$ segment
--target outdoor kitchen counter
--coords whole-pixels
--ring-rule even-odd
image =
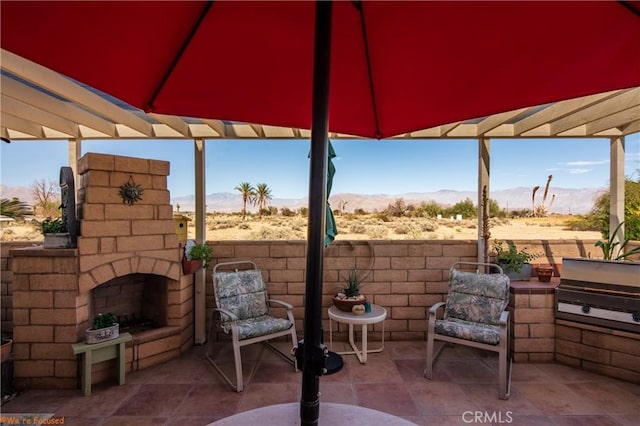
[[[529,281],[510,281],[510,293],[515,294],[553,294],[560,283],[560,277],[556,277],[552,277],[550,282],[540,282],[536,277],[532,277]]]

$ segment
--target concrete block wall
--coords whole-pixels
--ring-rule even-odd
[[[31,388],[75,388],[77,381],[76,358],[71,349],[71,345],[77,342],[82,329],[77,320],[77,315],[86,315],[82,308],[87,304],[78,296],[78,258],[76,249],[60,249],[44,250],[40,248],[24,248],[13,251],[13,256],[21,255],[12,262],[13,279],[12,286],[13,305],[12,310],[13,314],[14,364],[15,384],[18,389]]]
[[[562,363],[612,377],[640,384],[640,334],[615,330],[607,328],[558,319],[556,323],[556,360]]]
[[[13,275],[12,260],[10,251],[16,248],[28,247],[34,244],[28,242],[3,242],[0,246],[0,282],[1,292],[0,309],[1,331],[3,336],[11,337],[13,334],[14,319],[13,310],[13,299],[12,301],[14,274]]]
[[[332,302],[332,296],[343,286],[350,269],[355,266],[364,273],[371,267],[371,272],[363,282],[361,293],[374,303],[386,307],[388,315],[385,324],[385,340],[424,340],[426,336],[426,312],[429,307],[445,299],[448,288],[448,271],[452,264],[459,261],[475,261],[477,257],[477,242],[469,240],[444,240],[428,241],[394,240],[346,241],[337,240],[325,249],[324,260],[323,307],[328,309]],[[253,260],[262,271],[271,297],[293,304],[299,336],[302,336],[302,320],[304,316],[305,273],[306,263],[306,243],[302,241],[211,241],[214,257],[212,264],[237,260]],[[511,317],[525,322],[531,314],[536,322],[531,328],[527,328],[527,338],[545,339],[544,351],[526,349],[532,342],[521,345],[518,349],[527,356],[520,356],[521,361],[545,361],[553,354],[553,334],[548,327],[553,325],[553,295],[537,296],[526,300],[527,313]],[[536,261],[561,264],[563,257],[579,257],[595,244],[590,241],[510,240],[519,248],[526,247],[528,252],[542,254]],[[207,272],[207,320],[209,320],[214,303],[212,292],[212,265]],[[334,338],[346,340],[346,326],[341,324],[338,333],[334,333]],[[325,308],[323,314],[325,339],[328,343],[328,315]],[[372,330],[380,332],[382,325],[377,323]],[[370,340],[379,339],[379,334],[371,333]],[[519,298],[518,303],[525,304],[524,298]],[[535,315],[544,317],[541,321]]]

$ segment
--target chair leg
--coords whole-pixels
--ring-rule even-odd
[[[291,336],[292,340],[292,345],[293,347],[297,347],[298,344],[296,331],[294,325],[292,328]],[[297,361],[297,357],[295,357],[295,353],[293,357],[294,361],[294,371],[297,372],[299,371]]]
[[[507,345],[501,347],[499,353],[499,398],[504,400],[508,400],[510,396],[511,372],[511,360],[509,356]]]
[[[239,342],[234,339],[233,344],[234,357],[236,376],[236,381],[237,385],[236,392],[243,392],[243,376],[242,365]]]
[[[216,362],[213,357],[213,352],[212,350],[213,342],[211,330],[213,329],[213,322],[210,328],[207,350],[205,356],[210,363],[225,381],[237,392],[243,392],[243,377],[241,357],[240,349],[240,345],[237,339],[233,338],[233,344],[234,360],[236,375],[236,383],[234,384],[233,382]]]
[[[427,352],[426,367],[424,375],[427,379],[431,379],[432,377],[433,362],[434,350],[434,341],[433,334],[429,332],[427,339]]]

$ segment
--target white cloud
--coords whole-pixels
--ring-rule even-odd
[[[575,168],[573,169],[569,169],[569,174],[582,174],[587,173],[591,171],[591,169],[579,168]]]
[[[564,163],[568,166],[574,166],[572,167],[581,166],[586,166],[604,164],[606,164],[610,161],[606,160],[600,160],[596,161],[575,161]]]

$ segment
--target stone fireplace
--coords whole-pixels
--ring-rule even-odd
[[[40,246],[12,250],[14,287],[13,296],[15,371],[16,384],[22,388],[73,388],[78,386],[79,370],[71,345],[82,340],[93,316],[101,312],[112,312],[118,315],[122,332],[129,331],[133,336],[126,349],[126,369],[133,372],[177,357],[193,344],[193,276],[181,274],[181,245],[178,240],[167,183],[169,162],[101,154],[89,153],[81,158],[78,168],[79,184],[77,211],[80,226],[76,249],[45,249]],[[141,199],[133,203],[124,202],[120,195],[122,186],[133,181],[142,190]],[[113,375],[112,360],[94,366],[93,383],[106,380]]]

